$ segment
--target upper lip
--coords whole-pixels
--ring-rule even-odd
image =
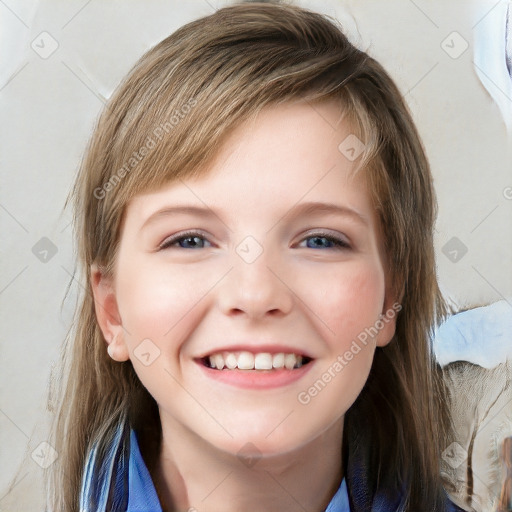
[[[243,344],[227,345],[210,349],[197,357],[200,359],[207,357],[213,354],[224,352],[250,352],[255,354],[260,353],[268,353],[272,354],[283,353],[291,353],[308,357],[308,358],[313,359],[313,358],[306,350],[296,347],[287,346],[278,344],[260,343],[247,343]]]

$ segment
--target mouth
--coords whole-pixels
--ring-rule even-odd
[[[217,382],[231,386],[253,390],[270,390],[292,385],[305,377],[314,365],[315,359],[294,349],[269,345],[257,347],[261,351],[256,351],[248,347],[236,347],[221,349],[198,358],[195,360],[204,375],[213,382]]]
[[[207,368],[219,371],[229,371],[238,370],[250,372],[273,372],[285,370],[291,371],[299,369],[312,362],[312,358],[301,354],[281,352],[276,353],[264,352],[235,351],[231,352],[225,351],[210,354],[202,358],[198,361]]]

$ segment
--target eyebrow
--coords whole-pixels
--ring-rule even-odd
[[[140,229],[140,230],[162,218],[174,215],[181,214],[193,215],[198,217],[207,218],[216,217],[220,218],[212,209],[205,207],[201,207],[189,205],[182,205],[180,206],[168,206],[161,209],[150,215],[143,224]]]
[[[351,219],[368,226],[369,222],[369,218],[356,210],[346,206],[315,201],[295,204],[289,211],[284,214],[274,226],[280,222],[286,217],[300,217],[323,214],[339,215],[351,218]],[[148,217],[141,227],[140,230],[162,218],[179,214],[193,215],[198,217],[207,218],[217,217],[222,221],[220,215],[210,208],[188,205],[182,205],[178,206],[167,206],[155,212]]]
[[[341,215],[352,219],[362,224],[369,225],[369,220],[367,216],[354,209],[347,206],[330,203],[312,201],[310,202],[298,203],[287,212],[283,217],[292,216],[297,217],[317,214],[326,214]]]

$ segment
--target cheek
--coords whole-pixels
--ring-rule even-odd
[[[330,271],[324,271],[315,277],[315,286],[310,287],[310,302],[325,328],[326,339],[330,341],[331,347],[339,352],[362,332],[366,329],[374,325],[382,311],[385,289],[383,273],[379,264],[357,261],[359,262],[348,263]]]
[[[124,338],[134,369],[142,383],[159,404],[166,403],[170,394],[178,397],[181,391],[177,381],[183,378],[182,371],[179,360],[183,345],[204,314],[208,295],[219,277],[217,272],[199,272],[186,268],[169,270],[169,266],[156,261],[155,257],[150,264],[140,261],[131,261],[129,266],[120,257],[116,285],[119,312],[124,326]]]
[[[165,266],[153,261],[151,265],[142,263],[128,268],[120,264],[117,285],[117,293],[119,310],[123,324],[127,332],[127,341],[132,351],[141,339],[149,338],[161,347],[171,344],[177,347],[185,334],[186,326],[194,320],[201,311],[201,303],[211,289],[215,281],[214,276],[185,269],[181,271],[174,268],[172,272]]]
[[[329,287],[317,288],[312,299],[322,313],[322,322],[330,328],[323,327],[328,352],[297,398],[303,409],[303,414],[324,419],[324,423],[337,421],[350,407],[359,395],[365,384],[372,365],[375,347],[371,329],[379,318],[384,300],[384,280],[379,265],[347,265],[338,271],[329,273]]]

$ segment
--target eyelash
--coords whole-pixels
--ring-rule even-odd
[[[323,238],[334,245],[332,247],[328,247],[325,249],[343,250],[352,249],[349,243],[343,239],[324,232],[315,232],[302,239],[301,242],[305,241],[312,238]],[[171,237],[165,240],[159,245],[158,250],[162,250],[170,248],[179,242],[188,238],[198,238],[206,240],[207,237],[202,233],[198,231],[189,231]]]
[[[203,233],[196,231],[188,231],[171,237],[166,239],[160,244],[159,249],[160,250],[166,249],[179,242],[188,238],[192,238],[197,237],[202,239],[206,239]]]
[[[312,238],[323,238],[332,243],[334,247],[329,247],[328,249],[340,250],[344,250],[351,249],[350,244],[346,240],[337,237],[331,234],[323,232],[315,232],[302,239],[301,242],[305,241]]]

